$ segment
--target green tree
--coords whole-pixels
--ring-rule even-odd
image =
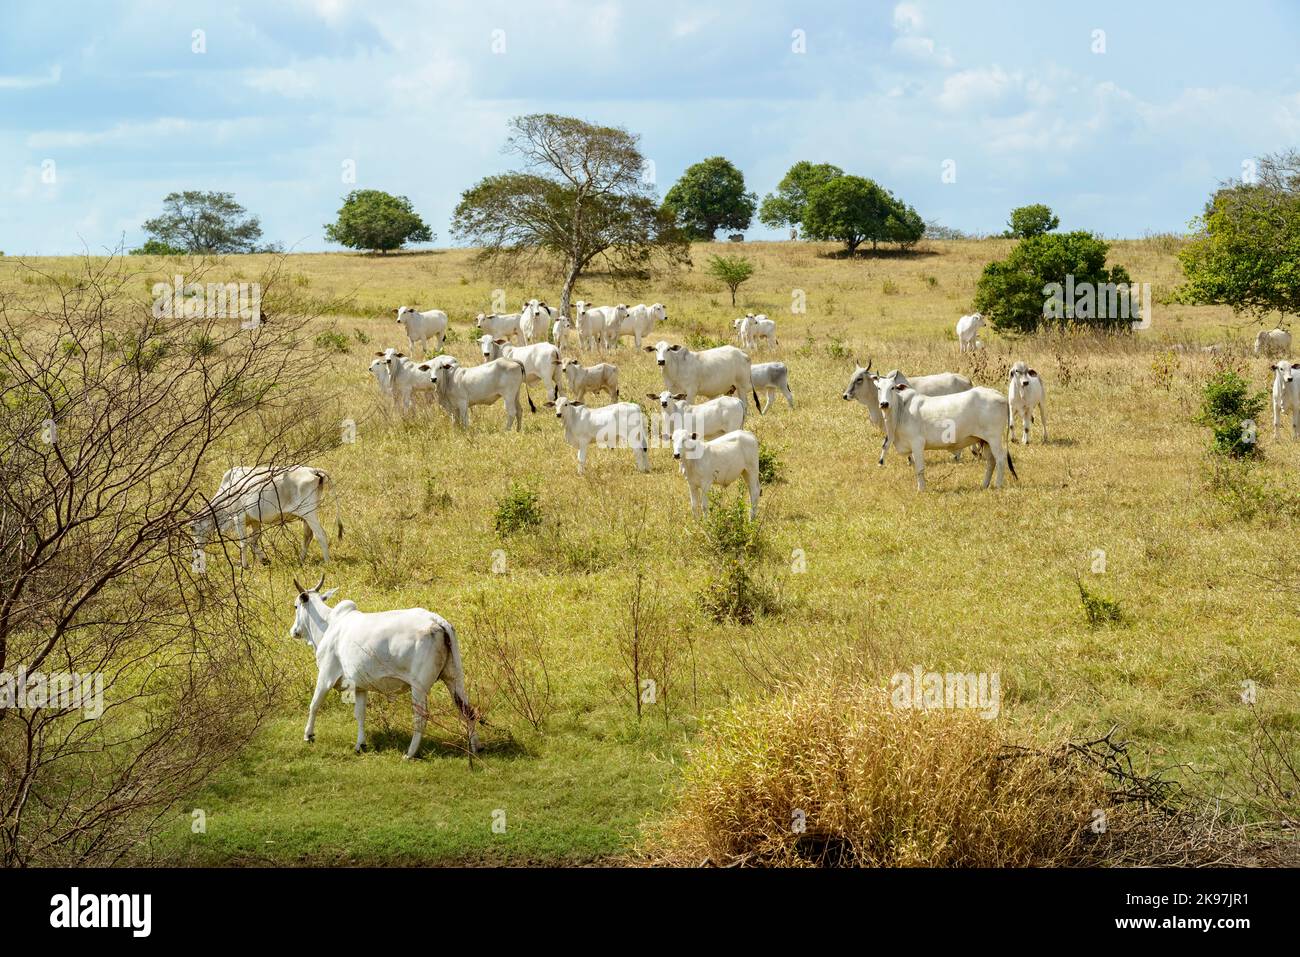
[[[256,251],[262,232],[258,218],[247,214],[246,209],[235,200],[232,192],[184,191],[169,193],[163,200],[164,210],[160,216],[148,220],[142,225],[150,241],[156,241],[166,247],[202,254],[245,253]]]
[[[831,163],[815,164],[806,161],[801,161],[794,164],[780,181],[775,192],[764,197],[759,213],[760,221],[771,228],[802,225],[808,196],[817,188],[843,175],[843,170]]]
[[[724,157],[719,156],[706,159],[689,167],[665,196],[664,207],[691,240],[712,240],[719,229],[744,230],[750,226],[757,203],[756,194],[746,191],[743,173]]]
[[[130,255],[149,255],[158,256],[181,255],[185,254],[186,250],[180,247],[173,246],[156,238],[152,238],[143,243],[140,247],[130,250]]]
[[[636,136],[621,128],[597,126],[578,119],[548,113],[514,117],[505,151],[522,158],[528,170],[487,177],[464,192],[452,219],[453,232],[465,242],[482,247],[481,259],[509,264],[540,256],[561,262],[565,278],[560,301],[561,312],[567,315],[574,284],[587,268],[599,260],[615,273],[645,275],[657,257],[676,262],[688,261],[689,246],[670,215],[663,211],[640,174],[644,164]]]
[[[887,238],[896,243],[903,249],[910,249],[926,234],[926,223],[914,208],[896,200],[886,222]]]
[[[400,248],[407,243],[428,243],[433,241],[434,235],[415,210],[407,197],[394,195],[378,190],[353,190],[345,197],[336,222],[324,225],[326,240],[354,249],[377,251],[381,253]]]
[[[1284,315],[1300,313],[1300,152],[1293,150],[1259,159],[1255,183],[1225,183],[1214,193],[1195,225],[1198,229],[1192,241],[1180,251],[1179,256],[1187,282],[1179,289],[1179,298],[1186,302],[1227,305],[1238,311],[1258,316],[1274,311]]]
[[[1257,423],[1268,401],[1268,395],[1261,391],[1252,392],[1247,382],[1235,370],[1223,370],[1214,374],[1205,384],[1202,394],[1202,404],[1195,421],[1210,428],[1212,432],[1212,450],[1218,454],[1235,459],[1258,457]]]
[[[832,240],[844,243],[848,252],[852,255],[863,242],[870,241],[874,250],[880,241],[891,241],[890,216],[898,213],[898,203],[887,191],[870,179],[845,174],[817,188],[809,195],[804,212],[803,229],[806,237],[815,240]]]
[[[1008,220],[1008,235],[1014,238],[1027,238],[1045,234],[1058,228],[1060,224],[1059,218],[1045,204],[1032,204],[1013,209]]]
[[[974,304],[994,328],[1004,332],[1023,333],[1033,332],[1044,320],[1081,323],[1126,330],[1136,318],[1136,296],[1126,299],[1131,280],[1123,266],[1106,267],[1108,243],[1090,233],[1078,231],[1061,234],[1045,234],[1022,240],[1005,260],[987,263],[977,284]],[[1128,309],[1118,308],[1127,302]]]
[[[739,286],[753,275],[755,271],[755,266],[751,261],[743,257],[726,257],[718,255],[712,255],[709,260],[707,268],[708,273],[728,287],[731,294],[731,305],[736,306],[736,296]]]

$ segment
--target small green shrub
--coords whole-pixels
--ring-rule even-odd
[[[1260,455],[1257,439],[1257,421],[1267,402],[1266,392],[1251,393],[1247,382],[1234,369],[1222,369],[1214,374],[1203,388],[1201,408],[1194,421],[1211,429],[1212,435],[1211,449],[1217,454],[1236,459],[1255,458]]]
[[[540,526],[542,522],[542,511],[538,491],[531,486],[518,482],[512,482],[508,491],[498,502],[495,513],[494,526],[498,535],[504,537],[526,529]]]
[[[351,342],[346,334],[333,330],[320,333],[316,336],[314,342],[316,348],[327,351],[346,353],[350,350]]]
[[[828,357],[835,360],[846,360],[851,358],[850,350],[844,346],[843,342],[837,337],[832,336],[826,348]]]
[[[783,480],[784,465],[775,449],[769,445],[760,445],[759,456],[759,475],[760,485],[766,486]]]
[[[887,278],[882,283],[882,293],[885,295],[898,295],[901,291],[901,287],[892,280]]]
[[[762,541],[758,524],[749,520],[749,507],[743,494],[739,492],[728,500],[724,500],[721,493],[716,493],[712,498],[709,511],[702,525],[707,545],[714,556],[723,560],[736,561],[758,556],[762,550]]]
[[[1077,577],[1076,583],[1080,596],[1080,603],[1089,626],[1095,628],[1103,625],[1127,623],[1127,616],[1118,602],[1087,589]]]
[[[698,597],[699,605],[714,622],[733,621],[742,624],[751,624],[757,616],[775,613],[779,607],[774,591],[751,574],[745,562],[741,560],[726,561],[706,582]]]

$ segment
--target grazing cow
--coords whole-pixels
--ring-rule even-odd
[[[734,389],[737,395],[752,394],[756,408],[762,411],[757,394],[753,387],[749,357],[737,347],[727,345],[696,352],[684,346],[660,341],[654,346],[644,346],[645,351],[655,352],[666,390],[673,394],[684,393],[688,403],[693,404],[698,396],[709,398],[727,394]]]
[[[740,430],[732,431],[712,440],[705,440],[685,429],[677,429],[672,437],[674,459],[680,461],[687,481],[693,516],[702,517],[708,513],[708,494],[714,483],[725,487],[743,476],[747,480],[751,521],[756,518],[760,490],[759,467],[759,442],[751,432]]]
[[[511,346],[506,340],[484,335],[478,341],[484,360],[489,361],[500,358],[511,359],[523,365],[526,374],[525,383],[540,382],[545,386],[547,399],[552,401],[559,396],[560,362],[559,348],[548,342],[539,342],[521,347]],[[530,407],[535,410],[530,399]]]
[[[786,365],[781,362],[756,363],[751,366],[751,377],[753,389],[757,392],[764,395],[765,401],[761,411],[765,414],[770,407],[777,391],[784,395],[790,408],[794,409],[794,401],[788,382],[788,371]]]
[[[420,371],[428,373],[438,391],[440,404],[451,414],[462,429],[469,428],[469,407],[492,404],[502,398],[506,411],[505,431],[513,427],[521,432],[522,420],[519,394],[524,385],[526,374],[522,363],[509,359],[497,359],[472,368],[462,368],[454,361],[425,363],[418,367]],[[536,411],[532,401],[528,396],[530,410]]]
[[[985,324],[981,313],[977,312],[973,314],[962,316],[956,324],[956,333],[959,344],[959,351],[963,353],[975,350],[979,345],[978,335],[979,329]]]
[[[582,402],[588,392],[606,392],[612,401],[617,401],[619,392],[619,373],[616,365],[608,363],[601,363],[585,368],[576,358],[563,359],[561,370],[567,381],[568,391],[572,400]]]
[[[1280,328],[1276,328],[1270,331],[1260,331],[1255,340],[1254,351],[1255,355],[1268,355],[1285,354],[1290,351],[1292,338],[1290,333]]]
[[[593,441],[602,448],[629,447],[633,449],[637,470],[644,473],[649,471],[648,445],[647,438],[648,429],[643,411],[634,403],[622,401],[594,409],[563,397],[547,404],[555,409],[555,414],[563,423],[566,443],[577,449],[577,469],[579,475],[583,475],[588,448]]]
[[[1274,363],[1272,367],[1274,374],[1272,389],[1273,436],[1278,436],[1281,420],[1288,415],[1291,420],[1291,430],[1293,439],[1300,439],[1300,364],[1284,360]]]
[[[1014,442],[1015,416],[1020,415],[1022,426],[1022,437],[1021,444],[1028,444],[1034,409],[1037,408],[1040,416],[1044,443],[1048,441],[1045,405],[1045,386],[1035,369],[1029,368],[1025,362],[1019,361],[1012,366],[1009,372],[1008,400],[1009,406],[1009,428]]]
[[[476,317],[475,326],[481,333],[490,335],[494,338],[503,338],[515,341],[521,340],[522,334],[520,327],[521,316],[494,314],[480,314]]]
[[[885,435],[877,464],[883,466],[890,440],[876,390],[876,384],[881,377],[871,372],[873,360],[869,358],[868,366],[860,367],[855,360],[855,370],[842,396],[843,401],[855,400],[865,406],[872,424]],[[905,382],[922,395],[934,396],[954,394],[972,389],[971,379],[951,372],[920,376],[910,379],[897,369],[887,374],[897,382]],[[961,455],[959,450],[954,456],[959,460]]]
[[[652,333],[656,323],[666,321],[666,308],[661,302],[651,305],[639,304],[632,307],[614,307],[626,309],[626,317],[622,319],[617,330],[611,337],[615,345],[622,336],[633,335],[636,350],[642,348],[642,341]]]
[[[352,600],[341,600],[332,608],[326,603],[339,589],[320,592],[324,574],[315,586],[306,590],[296,581],[295,616],[289,638],[307,642],[315,652],[318,674],[303,738],[312,743],[317,713],[330,689],[353,689],[357,733],[355,752],[359,754],[365,747],[364,718],[369,692],[392,693],[408,687],[413,703],[413,736],[404,757],[409,760],[417,754],[426,722],[428,694],[436,680],[444,682],[467,727],[470,753],[478,752],[476,728],[478,717],[466,694],[461,654],[454,628],[446,619],[421,607],[370,613],[360,611]]]
[[[541,342],[547,339],[551,324],[558,312],[547,306],[544,301],[533,299],[523,304],[520,315],[520,330],[524,345]]]
[[[996,486],[1001,489],[1005,482],[1005,471],[1009,468],[1013,477],[1017,477],[1005,438],[1009,419],[1009,405],[1005,396],[992,389],[979,387],[948,395],[925,396],[893,374],[876,378],[878,402],[885,419],[887,435],[897,452],[911,457],[919,492],[925,490],[924,453],[928,448],[958,450],[968,446],[987,448],[991,454],[985,454],[985,471],[982,488],[988,488],[996,467]]]
[[[304,527],[300,562],[305,561],[312,537],[318,542],[325,562],[329,560],[328,542],[318,516],[325,490],[331,479],[323,469],[304,466],[235,466],[226,471],[214,496],[191,521],[191,531],[196,548],[201,548],[214,536],[229,534],[239,541],[241,567],[248,567],[248,546],[264,564],[270,562],[259,545],[263,526],[284,523],[293,519],[302,520]],[[337,534],[341,539],[344,531],[336,509]]]
[[[736,330],[742,348],[752,349],[757,347],[760,337],[769,346],[778,344],[776,337],[776,323],[765,315],[748,314],[733,321],[733,326]]]
[[[746,417],[746,402],[734,396],[721,396],[696,405],[686,403],[684,394],[672,394],[666,390],[658,394],[646,393],[646,397],[661,407],[661,439],[670,439],[676,430],[683,429],[707,440],[742,428]]]
[[[384,365],[387,375],[388,386],[387,391],[400,411],[409,411],[412,406],[412,395],[416,392],[432,392],[433,386],[428,376],[421,373],[417,365],[402,353],[389,349],[375,354]]]
[[[420,312],[408,306],[402,306],[397,309],[397,323],[404,327],[413,353],[418,342],[424,356],[428,355],[427,340],[431,337],[435,339],[435,352],[441,352],[448,326],[448,318],[445,312],[436,309]]]

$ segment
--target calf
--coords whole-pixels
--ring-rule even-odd
[[[777,344],[776,333],[776,323],[765,315],[746,314],[744,317],[734,320],[733,326],[737,331],[738,337],[742,348],[756,348],[760,337],[769,346]]]
[[[294,622],[289,631],[290,638],[307,642],[315,652],[318,674],[304,733],[304,741],[313,742],[316,715],[331,688],[354,690],[354,713],[357,724],[356,754],[365,748],[364,718],[369,692],[390,693],[409,688],[413,706],[413,736],[404,758],[416,757],[426,723],[428,694],[436,680],[444,682],[467,727],[469,752],[478,752],[477,715],[466,694],[463,667],[456,632],[446,619],[421,607],[372,613],[361,612],[353,601],[344,600],[331,607],[327,604],[338,588],[321,593],[324,575],[313,588],[305,589],[295,580],[296,597]]]
[[[567,316],[561,315],[553,322],[551,329],[550,340],[563,351],[568,342],[568,334],[573,328],[573,323]]]
[[[374,378],[380,393],[386,397],[391,397],[391,383],[388,371],[388,365],[385,358],[374,358],[369,365],[369,372]],[[382,352],[376,355],[383,356]]]
[[[684,394],[674,394],[664,391],[658,394],[646,393],[646,397],[661,406],[661,438],[668,440],[678,428],[696,434],[703,439],[710,439],[742,428],[746,415],[746,404],[744,400],[731,396],[721,396],[696,405],[686,403]]]
[[[747,481],[750,506],[750,520],[755,520],[760,492],[759,467],[759,442],[751,432],[741,430],[733,431],[711,440],[705,440],[685,429],[677,429],[672,437],[674,459],[680,461],[687,481],[693,515],[701,518],[708,513],[708,492],[715,483],[725,487],[743,476]]]
[[[784,395],[790,408],[794,409],[794,401],[788,382],[788,371],[786,365],[781,362],[756,363],[751,366],[751,377],[754,392],[763,394],[765,399],[761,412],[765,414],[772,404],[775,393],[779,392]]]
[[[561,371],[566,378],[570,399],[582,402],[588,392],[606,392],[612,401],[617,401],[619,392],[619,373],[616,365],[608,363],[601,363],[585,368],[577,359],[571,358],[561,361]]]
[[[476,317],[475,326],[484,334],[490,335],[494,338],[503,338],[516,341],[521,339],[520,321],[521,317],[517,315],[503,315],[495,314],[480,314]]]
[[[962,316],[956,324],[956,333],[959,344],[959,351],[963,353],[975,350],[979,345],[978,335],[979,329],[985,324],[981,313],[977,312],[973,314]]]
[[[1009,406],[1009,427],[1014,442],[1015,416],[1020,415],[1022,426],[1022,444],[1027,444],[1034,411],[1037,407],[1040,416],[1044,443],[1047,443],[1047,425],[1045,407],[1045,387],[1037,372],[1027,366],[1025,362],[1019,361],[1012,366],[1009,372],[1008,400]]]
[[[693,404],[697,396],[712,397],[728,394],[733,388],[738,395],[752,394],[755,405],[762,412],[757,393],[753,387],[750,361],[746,354],[733,346],[723,346],[696,352],[684,346],[660,341],[654,346],[646,346],[644,350],[655,352],[666,390],[674,394],[683,393],[688,403]]]
[[[325,490],[330,481],[328,473],[321,469],[303,466],[276,467],[270,466],[236,466],[226,471],[214,496],[191,521],[191,533],[196,548],[202,548],[214,536],[225,534],[238,538],[241,567],[248,567],[247,551],[249,547],[261,562],[270,563],[260,545],[261,529],[267,525],[284,523],[296,519],[304,524],[300,562],[305,560],[313,536],[321,547],[322,561],[329,561],[328,542],[318,516]],[[343,528],[336,512],[337,535],[342,538]]]
[[[881,377],[871,372],[873,361],[870,357],[867,367],[858,366],[855,359],[855,370],[842,396],[843,401],[855,400],[864,405],[874,426],[885,434],[877,464],[883,466],[890,440],[879,402],[876,386]],[[911,379],[898,370],[894,370],[887,374],[897,382],[909,383],[919,394],[932,396],[947,395],[963,392],[972,388],[972,381],[964,376],[952,373],[943,373],[921,376]],[[960,460],[960,450],[954,456]]]
[[[431,337],[435,339],[435,351],[441,353],[448,325],[448,318],[445,312],[436,309],[420,312],[408,306],[402,306],[397,309],[397,323],[404,327],[413,353],[418,342],[424,355],[428,355],[427,340]]]
[[[423,374],[415,363],[403,354],[390,348],[380,353],[376,353],[385,366],[388,383],[388,393],[393,399],[396,407],[401,411],[408,411],[412,406],[412,395],[417,392],[432,392],[433,386],[428,376]]]
[[[597,408],[589,408],[582,403],[563,398],[545,404],[556,409],[555,414],[563,423],[566,443],[577,449],[577,469],[579,475],[583,475],[588,447],[594,442],[601,448],[629,447],[633,449],[637,470],[644,473],[649,471],[647,428],[644,413],[635,403],[627,402],[615,403]]]
[[[1272,409],[1274,437],[1278,436],[1281,420],[1288,415],[1291,420],[1291,431],[1293,439],[1300,439],[1300,364],[1287,361],[1279,361],[1273,364]]]
[[[985,472],[982,487],[987,489],[996,469],[998,489],[1004,486],[1006,469],[1016,478],[1014,467],[1005,439],[1009,417],[1009,405],[1005,397],[992,389],[978,386],[966,391],[942,396],[925,396],[893,374],[877,378],[876,386],[879,405],[884,417],[887,435],[898,453],[911,456],[919,492],[925,490],[924,453],[927,448],[958,450],[969,446],[986,447],[992,453],[985,456]]]
[[[428,373],[438,391],[440,402],[463,430],[469,427],[469,407],[492,404],[502,398],[506,409],[505,429],[521,430],[521,411],[519,396],[525,380],[525,370],[521,363],[508,359],[498,359],[470,368],[462,368],[453,361],[425,363],[417,368]],[[528,397],[530,409],[536,411],[530,396]]]
[[[484,335],[478,341],[484,359],[489,361],[500,358],[512,359],[522,364],[526,374],[525,383],[541,382],[546,390],[547,399],[554,401],[559,395],[560,356],[558,347],[548,342],[540,342],[520,347],[509,345],[506,340]]]

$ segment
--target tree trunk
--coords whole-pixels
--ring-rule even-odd
[[[571,294],[576,281],[580,274],[580,267],[575,263],[571,263],[569,269],[562,291],[559,307],[561,315],[571,318],[569,311]]]
[[[730,286],[731,298],[731,304],[734,308],[736,305],[736,298],[737,286]]]

